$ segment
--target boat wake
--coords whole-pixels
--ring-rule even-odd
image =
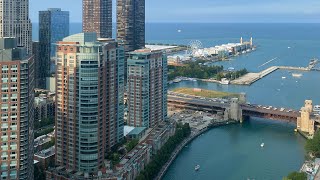
[[[274,58],[270,60],[259,66],[257,67],[259,68],[266,65],[271,62],[279,58],[276,58],[278,57]]]

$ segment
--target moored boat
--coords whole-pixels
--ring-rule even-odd
[[[230,80],[226,79],[227,78],[222,78],[220,82],[220,84],[226,85],[230,84]]]
[[[295,77],[301,77],[302,75],[303,74],[296,73],[292,73],[292,76]]]
[[[198,171],[200,169],[200,165],[196,165],[195,167],[195,171]]]

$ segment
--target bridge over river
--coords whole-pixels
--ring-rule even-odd
[[[250,117],[256,117],[269,119],[276,120],[281,120],[288,121],[293,123],[297,123],[297,118],[300,117],[300,112],[293,110],[284,110],[284,108],[274,108],[270,106],[268,107],[261,105],[253,105],[239,102],[235,102],[231,100],[229,101],[223,100],[225,101],[220,101],[209,99],[201,98],[203,99],[187,97],[183,97],[172,95],[168,95],[168,106],[171,107],[187,109],[203,111],[214,112],[222,112],[231,114],[229,117],[234,117],[231,119],[242,121]],[[237,119],[234,118],[237,117]]]

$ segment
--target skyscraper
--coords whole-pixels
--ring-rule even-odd
[[[83,32],[96,32],[98,37],[101,38],[111,38],[112,36],[112,0],[83,0]]]
[[[163,55],[161,51],[152,51],[149,49],[141,49],[129,53],[129,57],[127,61],[128,65],[128,78],[127,82],[128,94],[128,108],[129,112],[128,117],[128,121],[129,125],[137,127],[141,126],[148,127],[154,127],[159,122],[167,119],[167,60],[165,55]]]
[[[145,44],[145,0],[117,0],[117,39],[119,43],[125,47],[125,51],[128,52],[143,48],[144,48]]]
[[[62,11],[58,8],[51,8],[47,10],[39,12],[39,44],[40,42],[39,50],[40,56],[39,68],[36,69],[41,71],[36,72],[38,80],[39,78],[41,83],[39,88],[45,88],[45,78],[50,75],[51,57],[55,57],[56,48],[54,44],[55,42],[60,41],[65,37],[69,35],[69,11]]]
[[[117,40],[120,45],[124,46],[126,53],[139,49],[145,48],[145,0],[117,0]],[[125,80],[127,80],[127,62],[128,54],[126,54],[125,65]]]
[[[15,38],[0,38],[0,66],[1,72],[0,76],[1,78],[0,105],[1,109],[0,110],[1,118],[0,122],[1,126],[0,135],[0,151],[1,157],[0,162],[1,166],[0,175],[1,179],[22,179],[33,180],[33,112],[34,90],[34,74],[33,66],[34,64],[32,56],[27,56],[27,50],[23,47],[17,47],[17,42]]]
[[[80,33],[65,38],[57,44],[56,96],[56,165],[65,167],[67,169],[87,175],[97,174],[104,162],[106,151],[123,139],[123,117],[124,69],[124,50],[114,40],[106,39],[97,39],[96,33]]]
[[[34,58],[34,74],[35,86],[36,88],[40,88],[43,86],[41,86],[43,82],[41,82],[40,74],[39,74],[41,70],[40,63],[40,54],[39,52],[40,48],[39,43],[40,45],[39,41],[33,41],[32,44],[32,51]]]
[[[31,22],[29,18],[29,0],[0,0],[0,13],[1,11],[0,20],[0,37],[16,37],[17,39],[17,45],[26,47],[29,54],[31,54],[32,46],[32,27]]]

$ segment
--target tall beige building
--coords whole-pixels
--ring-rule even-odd
[[[98,38],[111,38],[112,36],[112,0],[83,0],[83,32],[96,32]]]
[[[55,156],[57,165],[65,168],[74,179],[81,179],[80,176],[89,177],[97,175],[104,165],[104,161],[106,154],[112,147],[123,139],[123,123],[124,105],[123,101],[124,87],[124,49],[113,40],[107,39],[97,39],[96,33],[81,33],[65,37],[63,41],[57,42],[57,58],[56,81],[56,115],[55,120],[56,132],[56,152]],[[47,173],[47,179],[56,179],[61,173],[62,168],[59,172],[52,171]]]
[[[27,56],[25,48],[17,47],[16,40],[15,38],[0,38],[0,83],[1,87],[0,94],[0,127],[1,125],[0,134],[0,167],[1,165],[0,174],[1,180],[13,179],[26,180],[33,180],[33,121],[34,113],[33,109],[34,93],[34,63],[33,56]]]
[[[32,26],[31,22],[29,18],[29,0],[0,0],[0,37],[13,37],[17,38],[17,45],[20,46],[24,46],[27,50],[27,51],[30,55],[32,51]]]
[[[128,123],[130,126],[141,127],[153,128],[159,123],[167,119],[167,57],[160,51],[153,51],[149,49],[141,49],[129,53],[128,64],[128,77],[127,81],[128,97],[128,111],[129,109]]]

